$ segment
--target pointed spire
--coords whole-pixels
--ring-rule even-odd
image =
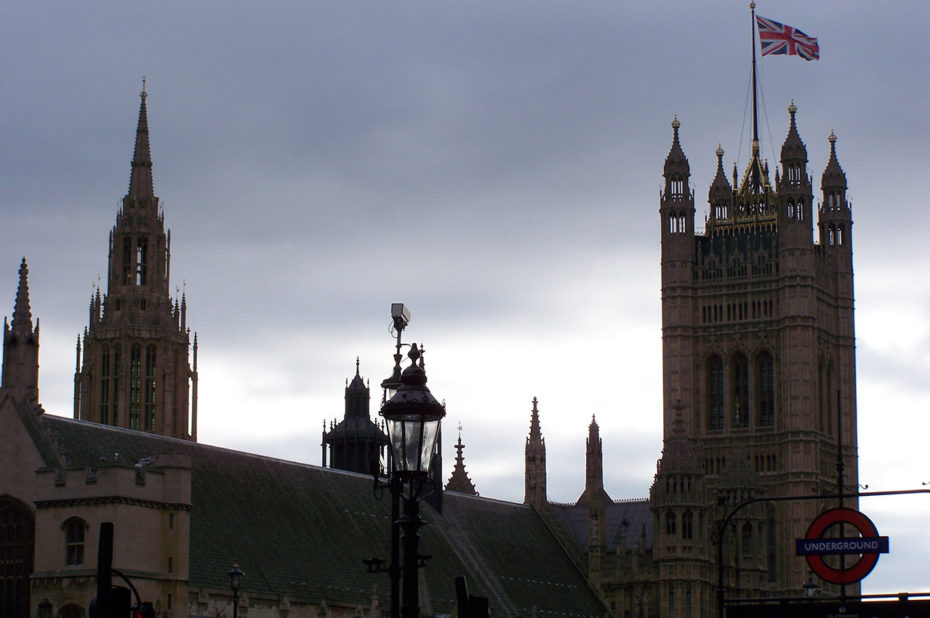
[[[28,283],[28,268],[24,257],[19,268],[19,281],[11,323],[4,322],[1,388],[23,401],[38,402],[38,361],[39,333],[38,320],[34,328],[29,304]]]
[[[24,338],[34,334],[29,298],[28,281],[28,268],[25,257],[23,256],[19,270],[19,280],[10,330],[15,336]]]
[[[682,150],[679,139],[679,133],[680,123],[676,115],[671,125],[673,129],[673,143],[669,153],[666,158],[664,168],[664,176],[690,176],[690,169],[688,161]]]
[[[823,190],[832,189],[840,189],[845,190],[847,185],[845,174],[837,159],[835,146],[837,138],[832,130],[828,139],[830,143],[830,157],[828,163],[822,176],[822,183],[821,187]]]
[[[790,121],[789,130],[781,149],[781,160],[783,164],[788,161],[799,161],[807,162],[807,154],[806,147],[800,137],[797,128],[795,114],[796,116],[797,107],[792,99],[788,109],[790,116]]]
[[[459,433],[457,443],[455,447],[457,452],[454,466],[452,474],[445,487],[446,490],[454,491],[471,495],[479,495],[473,483],[469,478],[465,468],[463,454],[464,444],[462,443],[461,434],[462,427],[460,423],[458,429]]]
[[[725,151],[718,145],[716,152],[718,163],[716,175],[710,188],[708,198],[711,204],[717,203],[731,199],[732,194],[732,187],[729,182],[724,171],[722,160]],[[712,215],[714,214],[712,209]]]
[[[586,504],[593,506],[599,503],[603,504],[611,500],[603,487],[603,472],[602,441],[599,435],[599,427],[593,414],[586,443],[586,475],[585,490],[578,500],[577,504]]]
[[[145,78],[143,78],[143,88],[140,94],[141,99],[134,150],[131,167],[131,174],[128,197],[138,201],[144,201],[151,200],[154,196],[152,172],[152,163],[150,149],[146,102],[147,94],[145,87]]]
[[[538,401],[535,395],[532,401],[531,421],[529,437],[527,439],[527,445],[544,444],[544,438],[542,437],[538,409]]]
[[[530,434],[527,438],[525,448],[525,492],[524,503],[540,507],[547,503],[546,478],[546,452],[545,441],[541,433],[538,408],[538,400],[534,396],[532,403]]]

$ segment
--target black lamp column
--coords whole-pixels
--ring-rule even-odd
[[[227,574],[230,582],[230,587],[233,593],[233,618],[238,618],[238,607],[239,593],[241,586],[241,580],[245,573],[239,568],[237,563],[234,562],[233,568],[229,570]]]
[[[391,445],[392,465],[392,485],[403,500],[403,514],[397,522],[403,530],[403,597],[401,611],[402,618],[418,618],[418,570],[421,564],[418,549],[418,530],[423,523],[419,516],[418,502],[427,480],[440,425],[445,409],[429,391],[419,349],[414,343],[408,353],[411,363],[400,375],[400,386],[390,395],[382,405],[381,414],[385,420]],[[395,325],[399,322],[405,326],[410,317],[403,305],[395,304],[392,308]],[[400,346],[400,336],[398,332],[398,354]],[[396,361],[395,374],[399,365]],[[390,378],[384,382],[392,382]]]

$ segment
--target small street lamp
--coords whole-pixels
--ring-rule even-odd
[[[816,592],[820,589],[820,586],[816,584],[813,580],[812,576],[809,575],[807,582],[804,583],[802,587],[804,591],[804,596],[809,598],[815,596]]]
[[[229,578],[230,588],[233,593],[233,618],[238,618],[238,608],[239,592],[241,588],[241,582],[242,578],[245,574],[238,566],[236,561],[227,574]]]

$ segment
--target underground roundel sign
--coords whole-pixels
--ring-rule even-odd
[[[804,555],[813,571],[822,579],[833,584],[851,584],[859,581],[869,574],[876,564],[880,553],[888,553],[889,544],[888,537],[879,536],[877,529],[871,520],[861,512],[847,508],[834,508],[823,513],[812,522],[804,538],[797,540],[796,555]],[[849,560],[849,564],[837,569],[824,562],[824,555],[859,555],[859,560]],[[860,536],[838,538],[823,536],[827,530],[841,524],[845,524],[843,535],[851,527]]]

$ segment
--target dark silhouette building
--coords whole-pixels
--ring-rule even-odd
[[[370,418],[370,390],[359,374],[359,362],[357,358],[355,376],[345,387],[345,411],[343,420],[338,422],[332,421],[328,432],[324,429],[322,439],[322,466],[371,475],[374,466],[380,467],[384,460],[388,439],[386,433]]]

